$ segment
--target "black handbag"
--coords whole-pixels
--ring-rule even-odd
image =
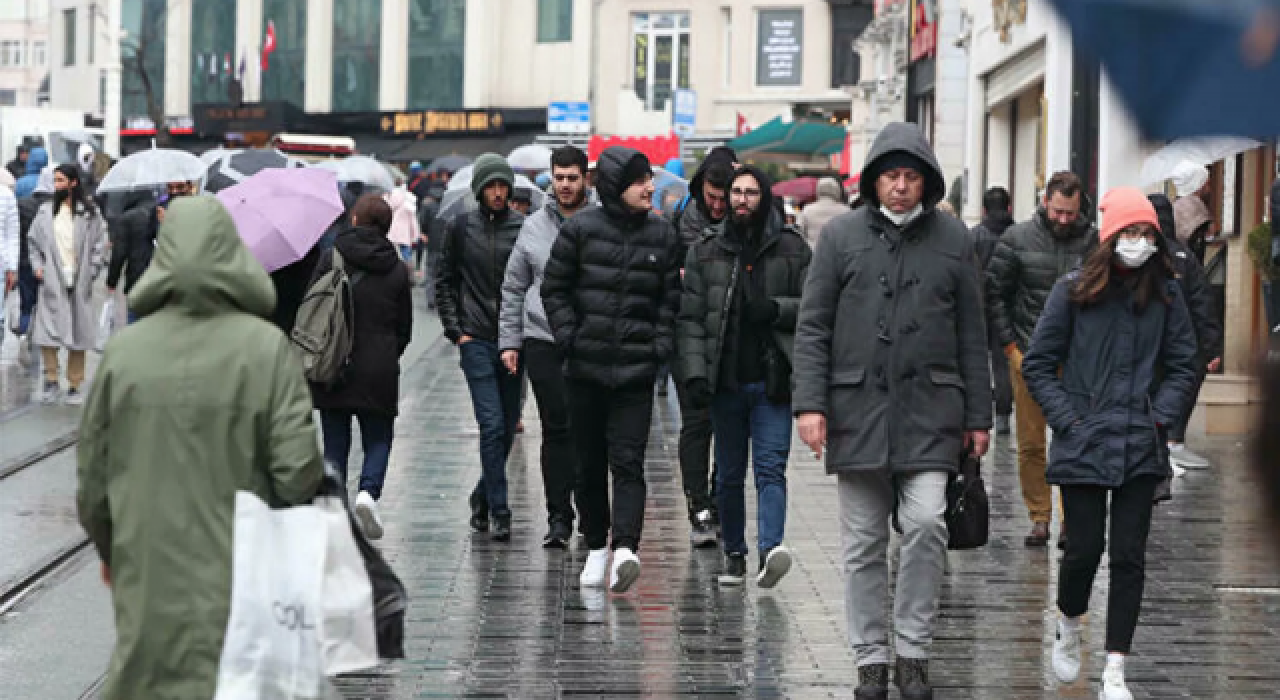
[[[978,548],[986,545],[989,538],[989,502],[984,482],[981,476],[981,460],[970,452],[966,451],[957,474],[952,475],[947,486],[947,504],[945,519],[949,533],[948,550],[964,550]]]

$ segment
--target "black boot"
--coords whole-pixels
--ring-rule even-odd
[[[889,664],[870,664],[858,667],[859,684],[855,690],[855,700],[889,700]]]
[[[915,659],[898,657],[897,664],[896,682],[903,700],[933,700],[933,691],[928,679],[928,659]]]
[[[494,516],[494,528],[492,536],[493,540],[503,542],[511,540],[511,515],[504,516]]]
[[[477,493],[473,493],[470,498],[470,504],[471,512],[470,525],[473,530],[477,532],[487,532],[489,528],[489,514],[487,501],[482,494]]]

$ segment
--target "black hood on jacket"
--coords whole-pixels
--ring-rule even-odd
[[[1166,195],[1162,194],[1150,194],[1148,198],[1156,212],[1160,230],[1164,239],[1169,239],[1176,240],[1176,221],[1172,203]]]
[[[395,248],[386,235],[371,227],[357,226],[343,231],[336,239],[335,246],[346,262],[353,266],[374,274],[384,274],[394,269],[396,264],[401,264],[401,260]]]
[[[750,233],[759,234],[764,231],[771,215],[776,215],[775,206],[775,198],[772,192],[773,183],[769,176],[759,169],[751,165],[744,165],[737,171],[731,184],[744,175],[752,175],[758,183],[761,191],[761,198],[757,207],[752,216],[748,231],[743,231],[739,225],[734,221],[734,215],[731,203],[726,218],[726,232],[731,236],[739,240],[744,240],[748,238]]]
[[[983,217],[982,224],[985,228],[997,237],[1002,235],[1014,222],[1011,212],[1005,211],[998,211],[993,213],[989,213]]]
[[[904,152],[917,158],[926,166],[924,194],[922,202],[925,212],[931,211],[946,195],[946,184],[935,155],[918,125],[904,122],[895,122],[884,127],[873,143],[861,173],[860,193],[863,200],[878,209],[880,205],[876,188],[876,178],[870,175],[879,169],[877,162],[896,152]]]
[[[626,188],[624,174],[633,160],[646,158],[641,152],[626,147],[614,146],[605,150],[598,159],[596,189],[603,208],[611,218],[636,222],[642,222],[648,217],[649,212],[633,212],[622,202],[622,195]]]
[[[731,166],[738,162],[736,153],[730,148],[722,146],[712,149],[706,156],[695,173],[689,184],[689,191],[692,198],[696,202],[702,213],[710,218],[704,198],[703,185],[709,168],[718,163],[723,163]]]

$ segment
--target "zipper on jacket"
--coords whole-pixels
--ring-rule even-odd
[[[725,340],[733,296],[736,292],[741,260],[739,256],[733,265],[725,299],[722,305],[722,316],[718,336],[717,354],[722,358],[724,352]],[[713,389],[718,381],[718,377],[707,377]],[[719,362],[717,362],[717,370],[719,370]]]

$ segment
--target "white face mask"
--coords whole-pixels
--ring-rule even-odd
[[[1158,250],[1157,246],[1144,238],[1137,239],[1123,239],[1117,242],[1115,254],[1120,263],[1127,268],[1134,269],[1139,268],[1149,260]]]
[[[897,227],[902,228],[921,214],[923,210],[923,205],[918,203],[914,208],[901,214],[894,212],[886,206],[881,205],[881,212],[894,223]]]

